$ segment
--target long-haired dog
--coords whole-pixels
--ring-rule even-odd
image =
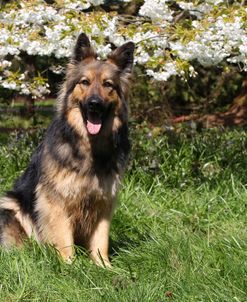
[[[128,136],[128,111],[127,100],[133,61],[134,44],[129,42],[114,50],[105,61],[97,60],[97,56],[90,44],[88,37],[82,33],[78,37],[71,60],[67,68],[66,79],[62,87],[58,98],[56,115],[48,129],[43,140],[34,153],[29,165],[23,174],[16,182],[12,190],[7,192],[5,196],[0,200],[0,243],[4,246],[21,245],[24,239],[33,236],[37,241],[53,245],[66,261],[70,261],[73,257],[73,247],[75,243],[87,249],[95,263],[110,266],[108,251],[110,225],[115,203],[117,190],[125,168],[130,148]]]

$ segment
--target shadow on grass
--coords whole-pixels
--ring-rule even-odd
[[[124,224],[118,221],[119,217],[116,218],[112,225],[112,230],[110,238],[110,244],[109,253],[110,257],[117,255],[124,250],[130,250],[136,248],[140,246],[145,242],[151,240],[151,232],[149,227],[144,222],[140,228],[140,225],[133,225],[133,220],[131,221],[128,215],[121,214],[121,220]]]

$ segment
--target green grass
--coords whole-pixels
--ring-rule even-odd
[[[30,113],[28,116],[26,105],[22,102],[16,102],[11,105],[2,103],[0,103],[0,128],[8,128],[6,129],[21,128],[26,129],[30,128],[46,127],[49,123],[53,114],[54,110],[54,99],[48,99],[44,100],[39,100],[35,102],[35,114],[31,116]],[[1,133],[0,138],[1,140]]]
[[[79,249],[74,263],[70,266],[60,262],[53,249],[47,246],[40,246],[33,242],[29,243],[21,250],[14,249],[10,251],[0,250],[0,301],[108,301],[158,302],[167,301],[189,302],[208,301],[247,301],[247,167],[247,134],[244,129],[226,130],[204,130],[200,133],[187,129],[167,130],[156,132],[143,127],[132,132],[133,149],[130,164],[119,197],[119,204],[113,219],[111,234],[111,257],[113,270],[99,268],[92,264],[85,253]],[[23,133],[14,135],[0,147],[0,191],[10,188],[13,180],[25,167],[34,148],[42,134],[41,131],[31,136]]]
[[[19,101],[15,101],[11,103],[12,104],[0,102],[0,108],[3,109],[15,108],[16,109],[24,109],[26,105],[25,104],[24,99],[22,100],[20,99]],[[55,103],[56,100],[53,98],[48,98],[46,99],[38,99],[34,101],[35,106],[38,107],[53,107]]]
[[[44,112],[37,114],[37,118],[35,117],[22,116],[21,117],[19,113],[14,114],[12,113],[8,114],[8,116],[5,114],[0,114],[0,128],[15,129],[19,128],[22,129],[35,128],[39,128],[40,126],[44,127],[43,126],[48,124],[51,118],[52,113]]]

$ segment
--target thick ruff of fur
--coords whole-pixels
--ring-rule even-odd
[[[26,238],[33,237],[40,242],[52,244],[66,261],[71,261],[73,254],[73,244],[83,245],[89,252],[92,259],[98,264],[110,265],[108,257],[108,247],[110,224],[114,208],[117,191],[124,171],[130,148],[128,137],[127,110],[128,85],[131,74],[133,59],[134,44],[130,42],[118,48],[109,55],[107,61],[100,61],[96,59],[96,55],[90,44],[89,40],[85,34],[81,34],[78,38],[71,61],[67,69],[66,78],[58,98],[57,113],[47,131],[43,140],[34,153],[30,163],[23,175],[17,180],[12,190],[8,192],[0,201],[0,244],[6,247],[21,245]]]

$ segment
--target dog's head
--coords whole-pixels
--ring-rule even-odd
[[[133,61],[134,43],[129,42],[116,49],[108,56],[107,60],[103,61],[97,60],[97,56],[90,44],[88,37],[83,33],[78,36],[71,62],[68,67],[65,84],[63,88],[63,99],[61,103],[62,107],[61,110],[67,115],[67,119],[78,132],[83,133],[82,127],[84,127],[84,134],[86,129],[88,135],[94,136],[111,131],[118,127],[127,117],[127,102],[128,84],[132,71]]]

